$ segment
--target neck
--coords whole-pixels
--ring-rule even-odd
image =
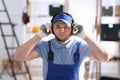
[[[59,43],[63,44],[67,44],[71,39],[70,38],[65,41],[62,41],[58,40]]]

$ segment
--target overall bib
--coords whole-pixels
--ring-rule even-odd
[[[79,80],[79,76],[78,78],[79,74],[79,55],[80,57],[79,52],[79,47],[80,43],[77,43],[77,48],[76,52],[75,52],[73,57],[74,61],[74,64],[69,65],[65,64],[66,65],[60,64],[54,64],[53,61],[54,57],[53,59],[54,55],[54,54],[51,49],[50,44],[50,40],[49,42],[49,46],[48,61],[48,71],[46,80]]]

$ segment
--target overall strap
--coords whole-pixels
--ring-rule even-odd
[[[74,61],[75,63],[79,62],[79,56],[80,58],[79,50],[80,42],[77,42],[77,49],[75,53],[74,54]]]
[[[51,49],[51,45],[50,41],[48,41],[49,47],[48,58],[48,60],[53,60],[54,55]]]

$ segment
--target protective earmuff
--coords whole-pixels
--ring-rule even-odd
[[[74,19],[73,18],[71,15],[65,12],[61,12],[71,17],[72,21],[71,27],[72,27],[71,35],[72,33],[72,35],[75,34],[76,30],[74,29],[73,28]],[[56,13],[51,20],[51,26],[50,33],[53,33],[54,35],[53,26],[53,22],[54,18],[60,13]]]
[[[71,17],[72,21],[72,25],[74,22],[74,21],[73,17],[69,14],[65,12],[62,12],[63,13]],[[56,13],[51,20],[51,23],[53,23],[54,18],[60,13],[62,13],[60,12],[58,13]]]
[[[49,33],[53,33],[52,28],[52,26],[49,31]]]
[[[49,33],[53,33],[54,35],[53,27],[53,23],[51,23],[51,28],[49,29]]]
[[[72,31],[73,36],[75,33],[76,35],[77,30],[73,28]]]

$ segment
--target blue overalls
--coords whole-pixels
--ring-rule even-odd
[[[46,80],[79,80],[79,76],[78,78],[79,74],[79,55],[80,57],[79,52],[79,47],[80,43],[78,41],[77,44],[77,49],[75,53],[74,54],[74,64],[72,65],[68,65],[64,64],[66,65],[60,64],[54,64],[53,62],[54,54],[51,49],[50,44],[50,40],[49,42],[49,46],[48,61],[48,71]]]

